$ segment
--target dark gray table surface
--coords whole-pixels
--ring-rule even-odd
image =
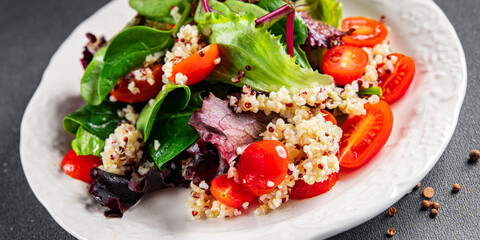
[[[56,223],[33,194],[25,178],[20,161],[19,150],[19,136],[21,119],[28,102],[33,94],[50,59],[59,46],[75,27],[107,2],[107,0],[90,0],[74,1],[44,0],[40,1],[30,0],[9,1],[3,0],[0,4],[0,70],[1,75],[0,97],[1,107],[0,122],[3,126],[0,130],[0,170],[0,239],[74,239]],[[478,135],[480,126],[480,106],[479,65],[480,47],[477,41],[480,39],[480,22],[479,18],[480,0],[434,0],[446,14],[456,29],[465,51],[468,68],[468,89],[456,130],[450,143],[434,168],[422,181],[422,188],[406,196],[394,205],[398,211],[395,217],[388,217],[385,212],[359,226],[334,237],[334,239],[376,239],[387,238],[386,231],[392,226],[398,231],[394,238],[403,239],[480,239],[480,163],[471,164],[467,162],[469,150],[480,148],[480,135]],[[439,215],[435,218],[430,218],[427,212],[421,210],[421,189],[426,186],[432,186],[436,191],[434,200],[440,203]],[[452,194],[451,190],[454,183],[460,184],[463,188],[458,194]]]

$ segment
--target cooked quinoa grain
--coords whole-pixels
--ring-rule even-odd
[[[164,84],[172,84],[168,78],[172,76],[172,67],[177,63],[185,59],[205,46],[205,44],[201,41],[197,26],[188,24],[183,26],[182,26],[177,34],[178,41],[176,41],[171,51],[167,51],[164,60],[165,63],[162,67],[163,73],[162,80]],[[177,74],[175,77],[175,83],[180,85],[185,84],[188,79],[183,74],[179,75]]]
[[[126,107],[121,110],[118,110],[117,114],[119,115],[117,116],[124,118],[128,121],[134,126],[138,118],[139,114],[136,113],[134,107],[131,105],[127,105]]]
[[[339,162],[336,155],[339,151],[339,143],[342,136],[341,128],[324,119],[321,109],[337,109],[350,116],[367,114],[364,108],[365,103],[376,104],[381,99],[375,95],[364,98],[358,96],[357,92],[361,89],[378,85],[377,67],[381,65],[384,71],[393,70],[396,59],[387,57],[391,52],[387,41],[372,48],[365,49],[369,55],[369,64],[365,73],[362,78],[343,87],[336,87],[334,83],[326,86],[316,86],[306,89],[289,89],[282,87],[277,91],[266,94],[253,91],[250,86],[244,84],[240,97],[229,96],[229,104],[236,113],[249,112],[256,113],[260,111],[267,115],[275,114],[273,119],[266,127],[264,132],[260,136],[265,140],[278,140],[285,144],[289,157],[288,172],[283,182],[274,188],[271,192],[258,197],[259,206],[253,212],[258,215],[266,214],[270,210],[276,209],[289,200],[289,194],[296,180],[302,180],[308,184],[312,184],[326,180],[330,174],[339,172]],[[223,218],[242,214],[238,209],[234,210],[222,204],[213,197],[205,192],[205,187],[192,185],[192,196],[187,204],[192,210],[192,215],[195,220],[203,216]],[[227,177],[235,179],[238,183],[238,174],[235,167],[231,165]],[[165,62],[172,62],[172,65],[182,57],[172,58],[173,53],[166,53]],[[232,81],[239,82],[245,74],[244,70],[239,70],[238,75],[232,77]],[[170,76],[165,63],[164,68],[164,78]],[[392,207],[388,213],[393,216],[396,210]],[[250,203],[245,203],[241,206],[246,210]],[[238,148],[236,153],[241,154],[244,149]],[[209,29],[205,28],[203,33],[209,35]],[[246,66],[245,71],[250,71],[252,67]],[[179,50],[177,55],[181,55]],[[266,185],[271,186],[271,182]]]
[[[139,161],[142,157],[143,153],[142,148],[144,144],[142,134],[134,128],[135,127],[129,124],[120,124],[105,142],[104,150],[101,154],[103,164],[99,168],[114,174],[123,175],[128,167]]]
[[[214,198],[211,194],[207,194],[207,192],[199,187],[192,183],[191,182],[190,186],[192,190],[190,196],[189,200],[185,202],[186,206],[192,209],[192,219],[196,220],[200,219],[205,216],[208,217],[213,217],[223,219],[229,217],[238,216],[242,214],[240,210],[225,205],[220,202]],[[243,203],[247,205],[248,207],[248,203]]]

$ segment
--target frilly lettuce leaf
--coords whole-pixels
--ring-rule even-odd
[[[230,14],[231,12],[230,8],[224,3],[219,1],[214,0],[210,0],[209,2],[208,0],[208,5],[212,11],[215,11],[222,14]],[[195,22],[199,23],[200,22],[204,19],[205,12],[203,4],[199,1],[197,8],[195,12],[194,18]]]
[[[311,68],[306,55],[304,51],[300,47],[300,45],[304,44],[306,40],[308,33],[307,27],[302,18],[298,13],[295,13],[293,43],[294,41],[294,54],[297,58],[297,63],[306,68]],[[278,36],[282,36],[281,41],[286,45],[286,17],[285,17],[273,25],[270,29],[273,34]],[[260,7],[270,12],[271,12],[287,4],[281,0],[261,0],[258,4]]]
[[[204,19],[198,26],[201,32],[206,33],[209,43],[218,43],[220,51],[221,63],[217,65],[212,73],[206,80],[231,84],[240,87],[246,84],[256,90],[269,92],[279,90],[283,85],[288,89],[294,89],[309,88],[313,85],[326,85],[332,83],[333,79],[329,76],[307,69],[301,67],[295,63],[295,58],[291,58],[285,51],[285,47],[280,43],[280,37],[275,37],[264,28],[255,28],[255,16],[250,13],[241,17],[235,14],[224,16],[214,13],[206,13]],[[239,70],[242,70],[245,74],[238,83],[231,80],[237,77]],[[251,70],[247,71],[245,66],[250,66]]]

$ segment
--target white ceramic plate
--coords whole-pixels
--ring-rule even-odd
[[[392,205],[409,191],[426,175],[442,154],[454,131],[466,88],[466,65],[463,50],[454,29],[441,10],[430,0],[344,0],[345,15],[361,15],[377,18],[384,14],[392,31],[390,37],[393,49],[413,57],[416,61],[417,69],[415,80],[404,98],[392,106],[395,120],[392,134],[385,148],[366,166],[342,177],[332,191],[313,199],[289,202],[278,210],[264,216],[256,216],[252,214],[223,221],[212,219],[197,221],[190,220],[190,212],[183,203],[188,197],[188,189],[170,189],[146,196],[140,203],[126,213],[122,219],[105,219],[102,210],[90,202],[86,184],[72,179],[62,173],[59,166],[63,155],[69,150],[72,137],[62,130],[62,118],[83,104],[80,94],[79,83],[83,71],[78,61],[85,41],[84,33],[104,34],[109,38],[115,35],[135,13],[129,7],[126,0],[111,2],[81,24],[64,42],[53,57],[44,74],[40,85],[29,103],[22,122],[20,147],[22,164],[28,181],[35,194],[53,217],[62,227],[75,236],[82,239],[226,239],[257,239],[261,237],[283,239],[325,238],[349,229],[366,221]]]

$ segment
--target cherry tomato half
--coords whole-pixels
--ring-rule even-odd
[[[394,53],[387,56],[387,58],[391,58],[393,56],[398,57],[394,67],[394,71],[390,73],[385,73],[379,77],[379,85],[382,89],[382,99],[388,103],[392,103],[396,101],[402,97],[406,92],[411,84],[415,74],[415,64],[414,60],[410,57],[398,53]]]
[[[120,79],[120,80],[110,92],[111,95],[121,102],[132,103],[145,101],[154,98],[158,93],[161,89],[163,85],[162,81],[162,77],[163,73],[161,64],[156,64],[151,68],[154,80],[154,84],[152,85],[146,80],[139,80],[135,79],[133,73],[129,73]],[[139,92],[135,94],[127,87],[133,80],[135,83],[135,88],[138,88]],[[145,70],[145,68],[142,69]]]
[[[325,121],[329,121],[333,123],[333,125],[337,125],[337,121],[333,114],[328,111],[324,109],[323,110],[322,108],[321,113],[325,115],[324,116]]]
[[[102,161],[101,161],[100,157],[93,155],[77,155],[73,149],[65,155],[62,161],[61,165],[62,169],[65,173],[71,177],[88,183],[91,179],[90,174],[90,170],[95,167],[102,165]]]
[[[175,83],[175,78],[177,73],[181,73],[187,77],[186,85],[192,85],[201,81],[207,77],[213,70],[216,66],[215,61],[219,56],[219,50],[217,45],[218,44],[214,43],[207,46],[193,54],[187,58],[174,65],[172,68],[172,75],[168,78],[171,82]]]
[[[249,192],[257,196],[259,196],[270,192],[284,180],[287,173],[288,165],[288,154],[285,145],[279,141],[273,140],[264,140],[253,143],[246,148],[241,155],[239,160],[237,169],[243,187]]]
[[[310,185],[306,183],[302,180],[297,180],[291,190],[290,197],[290,198],[295,199],[302,199],[315,197],[331,190],[336,183],[338,178],[337,173],[333,173],[329,175],[327,179],[321,182],[317,182],[311,185]]]
[[[368,114],[353,117],[345,122],[342,127],[343,135],[340,141],[340,149],[339,158],[340,166],[344,168],[356,168],[361,166],[366,163],[376,155],[386,143],[392,130],[393,124],[393,114],[388,104],[381,100],[379,103],[372,105],[367,102],[364,106]]]
[[[343,20],[342,25],[342,29],[346,31],[353,28],[355,30],[351,35],[342,37],[343,42],[348,45],[372,47],[384,41],[388,35],[388,31],[386,27],[381,23],[375,20],[369,18],[363,17],[348,17]]]
[[[227,175],[221,175],[213,180],[211,186],[210,191],[215,198],[222,203],[228,206],[233,207],[241,207],[244,202],[250,202],[255,199],[255,196],[247,192],[240,184],[235,182],[233,178],[228,178]]]
[[[364,50],[359,47],[353,46],[340,45],[333,48],[326,52],[324,56],[322,64],[323,72],[333,77],[336,84],[342,86],[350,83],[353,81],[358,79],[364,74],[366,65],[368,64],[368,54]]]

